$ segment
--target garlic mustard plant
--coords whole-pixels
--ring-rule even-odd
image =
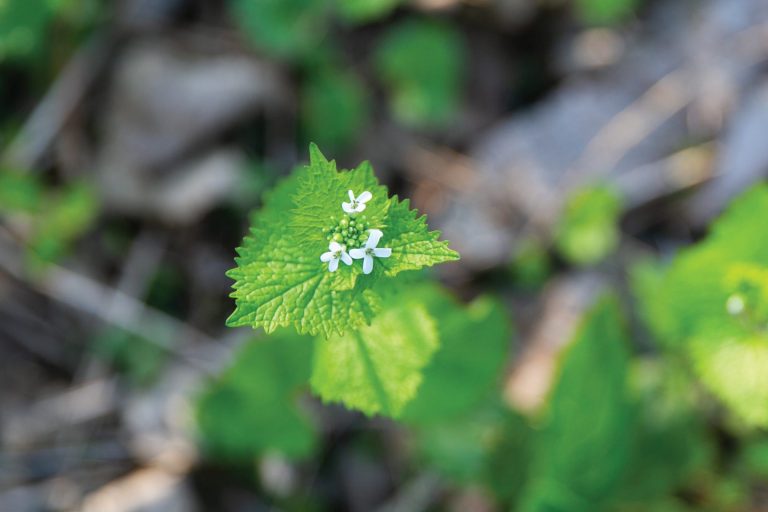
[[[459,255],[439,239],[439,232],[428,230],[425,217],[410,209],[409,202],[389,195],[386,188],[378,183],[370,163],[364,162],[354,169],[338,171],[335,162],[327,160],[315,145],[310,145],[310,163],[278,185],[265,199],[264,207],[253,217],[254,223],[238,252],[237,266],[227,273],[234,281],[235,310],[228,320],[230,326],[250,326],[271,332],[280,327],[292,327],[300,334],[322,335],[327,338],[370,325],[382,308],[386,298],[403,286],[400,279],[394,279],[399,274],[458,259]],[[362,261],[362,265],[349,264],[356,257]],[[386,239],[386,247],[377,246]]]

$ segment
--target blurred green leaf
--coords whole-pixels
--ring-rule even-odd
[[[681,252],[665,272],[643,270],[635,275],[635,292],[640,301],[647,320],[655,335],[665,346],[682,353],[689,359],[705,386],[721,399],[743,421],[752,426],[768,426],[768,385],[762,376],[768,355],[768,341],[765,330],[768,319],[768,234],[761,224],[768,213],[768,187],[761,184],[738,198],[714,224],[708,237],[696,245]]]
[[[688,350],[698,375],[708,389],[730,407],[739,418],[751,426],[768,427],[768,336],[751,336],[738,332],[729,333],[714,330],[691,338]]]
[[[491,456],[501,446],[508,413],[500,404],[492,403],[479,408],[471,413],[450,421],[438,422],[418,426],[414,428],[416,442],[419,456],[426,464],[438,471],[445,477],[459,483],[477,483],[485,476]],[[511,461],[513,465],[521,461]]]
[[[440,348],[424,371],[424,379],[416,397],[404,410],[402,420],[409,423],[432,423],[452,420],[472,410],[492,393],[506,359],[510,341],[511,331],[505,310],[499,302],[488,297],[479,298],[466,308],[461,307],[454,299],[435,285],[423,291],[423,301],[437,325]],[[417,292],[411,291],[412,296],[420,296]]]
[[[316,142],[322,146],[337,149],[343,148],[355,142],[366,125],[368,116],[368,99],[365,88],[356,75],[333,69],[325,69],[315,74],[311,75],[303,90],[302,107],[302,118],[307,138]]]
[[[515,284],[524,288],[529,289],[536,288],[544,284],[552,271],[550,258],[545,247],[537,240],[531,238],[522,242],[520,247],[517,251],[514,259],[510,264],[510,268]]]
[[[424,128],[444,126],[454,118],[459,106],[464,65],[464,52],[460,34],[451,26],[428,20],[407,20],[389,29],[380,42],[375,55],[375,67],[380,79],[388,90],[391,109],[395,117],[404,124]]]
[[[338,10],[342,18],[353,23],[362,23],[369,22],[384,17],[402,3],[402,0],[336,0]]]
[[[282,330],[268,337],[250,341],[236,354],[233,365],[209,385],[199,398],[197,406],[197,421],[203,445],[214,458],[246,462],[268,450],[277,451],[290,458],[303,458],[310,454],[315,444],[314,429],[305,414],[298,407],[299,390],[305,385],[310,371],[312,340],[287,330]]]
[[[34,229],[29,241],[30,255],[33,264],[52,262],[59,258],[69,249],[69,245],[91,227],[97,216],[99,209],[98,197],[95,190],[88,184],[81,182],[67,185],[48,194],[39,214],[34,220]]]
[[[521,511],[602,511],[620,481],[627,463],[630,445],[630,405],[627,394],[627,377],[628,349],[618,307],[614,298],[607,298],[600,301],[586,317],[572,344],[563,355],[559,376],[552,393],[543,425],[536,439],[532,476],[523,495]]]
[[[164,367],[167,357],[167,352],[157,344],[117,328],[109,328],[101,333],[93,340],[92,347],[93,352],[111,364],[137,386],[148,386],[155,381]]]
[[[37,53],[45,43],[46,31],[49,21],[53,14],[51,3],[47,0],[0,0],[0,61],[9,58],[20,58],[29,57]]]
[[[634,506],[641,509],[645,503],[666,503],[677,492],[692,481],[693,477],[706,471],[712,463],[714,448],[706,433],[705,426],[695,409],[690,380],[684,376],[679,366],[668,361],[657,359],[637,362],[633,367],[634,415],[632,424],[633,434],[630,462],[617,492],[617,500],[625,507]]]
[[[235,20],[249,38],[257,47],[274,56],[287,59],[300,59],[312,54],[326,33],[331,4],[326,0],[229,0]]]
[[[529,477],[534,453],[533,442],[536,434],[526,418],[516,411],[512,410],[506,410],[499,430],[495,433],[487,461],[483,471],[483,481],[493,492],[498,498],[507,503],[516,503],[521,496]]]
[[[744,446],[742,456],[742,461],[749,476],[765,483],[768,483],[768,439],[764,438],[759,438],[750,441]]]
[[[635,10],[640,2],[640,0],[575,0],[578,15],[584,23],[591,25],[611,25],[616,24],[628,18]]]
[[[7,169],[0,169],[0,214],[10,214],[19,212],[26,213],[33,213],[40,209],[43,197],[43,189],[36,177],[28,173],[23,173],[14,171]]]
[[[595,187],[579,190],[568,199],[563,215],[556,231],[556,244],[558,249],[567,260],[578,265],[588,265],[597,263],[605,258],[617,247],[619,239],[618,218],[621,208],[621,202],[617,194],[612,189],[605,187]]]

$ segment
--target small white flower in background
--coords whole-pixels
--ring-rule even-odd
[[[329,251],[320,255],[320,260],[323,262],[328,262],[328,267],[330,272],[335,272],[337,269],[339,264],[339,260],[343,261],[346,265],[352,265],[353,262],[351,257],[346,251],[344,247],[335,241],[331,241],[329,245]]]
[[[351,202],[343,202],[342,205],[343,210],[347,213],[355,213],[364,211],[366,207],[366,203],[372,198],[372,194],[368,191],[364,191],[356,198],[352,190],[348,190],[348,194]]]
[[[727,300],[726,305],[726,309],[729,314],[735,316],[739,315],[744,312],[746,305],[744,300],[742,296],[738,294],[732,294]]]
[[[382,231],[375,229],[371,229],[369,232],[369,236],[363,248],[350,249],[349,254],[353,259],[363,259],[363,270],[364,274],[370,274],[373,269],[373,260],[374,256],[380,258],[387,258],[391,256],[392,250],[391,248],[377,248],[377,245],[383,235]]]

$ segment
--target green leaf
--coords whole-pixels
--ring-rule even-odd
[[[32,174],[18,172],[7,169],[0,169],[0,213],[5,214],[10,214],[19,212],[26,213],[34,213],[40,209],[42,203],[43,193],[42,186],[36,178]]]
[[[430,287],[423,292],[424,302],[437,323],[440,342],[440,349],[424,371],[424,381],[416,397],[406,408],[402,418],[405,422],[422,424],[453,420],[475,408],[491,394],[500,377],[500,372],[505,362],[511,336],[509,322],[502,304],[488,297],[481,297],[464,309],[454,299],[437,287]],[[419,292],[411,292],[418,296]]]
[[[577,12],[583,22],[592,25],[609,25],[618,23],[629,17],[634,11],[641,0],[576,0]]]
[[[510,262],[509,269],[516,285],[522,288],[530,290],[536,289],[544,285],[552,272],[552,266],[549,255],[546,249],[541,242],[533,238],[529,238],[521,242],[521,246],[516,252],[514,260]]]
[[[350,408],[359,410],[368,415],[379,414],[397,418],[416,394],[422,381],[422,371],[438,347],[437,327],[425,307],[417,301],[396,295],[385,310],[369,325],[341,336],[318,340],[315,352],[311,382],[313,390],[326,402],[341,402]]]
[[[621,207],[621,201],[614,191],[606,187],[595,187],[580,190],[568,199],[563,216],[556,230],[556,245],[565,258],[574,264],[585,265],[597,263],[606,257],[617,247],[619,239],[618,218]]]
[[[752,426],[768,426],[768,414],[764,405],[766,395],[765,379],[757,378],[764,356],[764,332],[768,317],[768,235],[761,224],[768,213],[768,187],[761,184],[738,198],[714,225],[708,237],[698,244],[681,252],[668,269],[652,278],[636,279],[635,291],[653,331],[664,345],[683,354],[692,364],[705,386],[723,401],[743,421]]]
[[[450,26],[431,21],[417,20],[408,20],[393,27],[385,34],[376,51],[375,64],[379,77],[388,90],[391,110],[398,120],[407,125],[426,128],[444,126],[454,118],[459,105],[464,64],[463,46],[460,35]]]
[[[768,428],[768,379],[766,375],[768,371],[768,336],[750,335],[740,332],[727,333],[713,331],[691,339],[689,350],[695,369],[707,388],[729,406],[734,413],[749,426]]]
[[[165,365],[168,354],[159,343],[150,341],[118,328],[107,328],[92,340],[92,349],[95,354],[111,364],[135,385],[140,387],[151,385],[160,375]]]
[[[33,264],[51,262],[62,256],[68,249],[70,244],[89,229],[97,217],[99,210],[98,198],[95,190],[89,185],[85,183],[74,183],[66,186],[61,189],[49,194],[39,214],[35,217],[33,230],[29,241],[30,257]]]
[[[353,23],[362,23],[369,22],[384,17],[402,3],[402,0],[336,0],[337,7],[342,18]]]
[[[343,148],[355,142],[366,125],[368,114],[368,97],[364,86],[356,75],[336,69],[326,69],[310,76],[302,91],[302,119],[305,132],[310,140],[314,140],[324,147]]]
[[[5,0],[0,2],[0,62],[6,58],[14,58],[32,56],[42,49],[45,42],[46,28],[54,12],[47,0],[27,0],[21,1]]]
[[[567,510],[601,510],[619,482],[627,462],[630,443],[629,419],[630,409],[626,386],[628,350],[618,308],[614,299],[603,299],[588,315],[572,344],[565,353],[561,364],[559,377],[551,395],[548,410],[535,443],[535,457],[531,482],[524,493],[522,511]]]
[[[305,414],[298,406],[299,391],[305,383],[310,371],[311,348],[312,340],[284,330],[267,338],[254,340],[245,345],[236,356],[233,365],[217,379],[212,382],[199,398],[197,406],[197,421],[203,445],[212,456],[226,460],[246,462],[267,451],[276,450],[291,458],[302,458],[310,454],[316,442],[314,430]]]
[[[325,0],[229,0],[235,20],[246,34],[256,46],[279,58],[294,59],[305,57],[313,52],[326,33],[331,4]]]
[[[495,401],[482,406],[472,413],[449,421],[420,425],[414,428],[417,452],[424,463],[435,469],[450,480],[463,484],[480,482],[485,475],[492,456],[501,447],[510,448],[504,444],[507,425],[511,413]],[[506,476],[514,477],[505,465],[504,470]],[[507,456],[514,457],[516,453],[506,452]],[[514,485],[514,481],[508,481],[506,485]],[[520,461],[509,461],[514,464]]]
[[[237,267],[227,274],[235,281],[233,296],[236,300],[236,310],[228,320],[228,325],[262,327],[269,332],[281,326],[293,326],[300,333],[331,335],[371,324],[382,298],[396,284],[391,278],[406,270],[415,270],[442,262],[458,259],[458,254],[448,248],[447,243],[437,240],[439,233],[428,231],[425,220],[408,209],[408,203],[387,196],[386,188],[378,184],[370,164],[365,162],[352,171],[337,172],[335,162],[329,162],[313,144],[310,148],[311,164],[282,184],[267,198],[264,209],[257,215],[249,236],[238,250]],[[329,272],[327,265],[319,257],[329,249],[329,237],[345,222],[354,222],[363,232],[343,242],[353,247],[360,247],[368,229],[380,229],[385,233],[378,246],[392,248],[391,258],[376,258],[372,274],[364,275],[360,260],[349,266],[341,264],[336,272]],[[347,190],[359,194],[367,190],[373,195],[364,212],[350,216],[342,210],[341,203],[349,200]]]
[[[696,475],[706,472],[712,465],[714,450],[703,420],[696,409],[696,391],[687,373],[681,372],[679,362],[656,357],[636,361],[632,374],[634,411],[632,444],[628,469],[623,476],[616,500],[625,506],[634,505],[639,511],[649,508],[648,503],[661,503],[690,484]]]

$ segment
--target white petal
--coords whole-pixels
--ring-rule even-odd
[[[364,191],[358,196],[357,201],[363,203],[365,203],[369,201],[372,197],[372,193],[368,191]]]
[[[391,256],[392,250],[391,248],[374,248],[373,253],[376,257],[383,258],[387,258]]]
[[[358,207],[354,210],[357,212],[361,212],[365,210],[366,209],[366,205],[363,203],[358,203],[357,206]]]
[[[373,257],[369,255],[366,255],[363,262],[363,270],[364,274],[369,274],[372,272],[373,268]]]
[[[341,251],[342,247],[339,243],[335,241],[331,241],[329,245],[329,251],[336,252]]]
[[[355,197],[353,192],[352,190],[348,190],[348,195],[350,199],[351,202],[353,202],[355,201]]]
[[[347,213],[353,213],[357,210],[354,208],[352,203],[343,202],[342,205],[342,209]]]
[[[362,259],[365,255],[365,249],[361,248],[350,249],[349,254],[350,256],[355,259]]]
[[[347,265],[352,265],[353,261],[349,254],[346,252],[342,252],[341,255],[341,260]]]
[[[371,229],[369,232],[369,236],[364,247],[369,248],[375,248],[383,235],[382,231],[375,229]]]
[[[327,252],[325,253],[324,253],[320,256],[320,260],[323,262],[327,262],[333,259],[334,257],[334,252]]]
[[[335,258],[329,261],[329,271],[334,273],[337,269],[339,265],[339,259]]]

